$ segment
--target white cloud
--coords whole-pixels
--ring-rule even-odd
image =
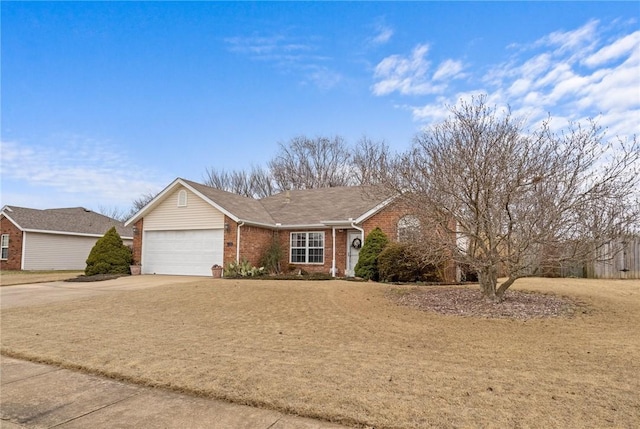
[[[320,66],[312,65],[307,67],[307,71],[303,83],[310,83],[322,89],[331,89],[340,83],[343,79],[342,75],[326,67]]]
[[[371,40],[371,43],[375,45],[379,45],[387,43],[390,40],[394,33],[393,29],[383,24],[379,24],[376,29],[377,33]]]
[[[599,21],[593,20],[574,30],[554,32],[526,46],[520,46],[507,62],[491,66],[483,75],[473,75],[468,71],[468,87],[462,90],[454,87],[450,80],[447,92],[438,93],[438,97],[412,109],[414,120],[425,123],[439,121],[448,116],[445,104],[451,105],[472,94],[487,94],[489,104],[499,106],[510,105],[514,114],[526,118],[530,126],[534,126],[551,114],[557,127],[566,126],[568,121],[580,121],[589,118],[597,118],[598,123],[608,129],[608,135],[625,137],[640,133],[640,34],[635,23],[601,26]]]
[[[224,40],[230,51],[241,55],[245,55],[252,60],[270,63],[278,70],[300,76],[300,84],[314,84],[323,89],[330,89],[342,81],[342,74],[330,69],[326,64],[332,59],[328,56],[318,54],[319,47],[308,38],[301,40],[281,35],[274,35],[270,36],[230,37]]]
[[[437,69],[432,78],[435,81],[449,79],[453,79],[463,77],[462,71],[464,67],[462,62],[450,59],[448,59],[439,65],[438,69]]]
[[[271,55],[279,56],[288,53],[303,52],[313,50],[312,46],[306,44],[289,42],[283,35],[276,35],[272,36],[232,37],[225,39],[230,51],[249,55],[255,58],[267,58]]]
[[[599,20],[591,20],[578,29],[570,31],[560,31],[554,32],[542,38],[535,42],[534,46],[539,47],[555,47],[556,52],[561,53],[582,54],[586,51],[592,50],[597,40],[597,29],[599,24]]]
[[[379,79],[372,87],[372,92],[379,96],[397,92],[404,95],[416,95],[437,94],[443,92],[446,88],[446,83],[434,83],[434,79],[427,74],[431,64],[426,57],[429,50],[429,44],[419,44],[412,51],[411,56],[392,55],[385,58],[375,67],[374,78]],[[462,69],[462,64],[452,60],[448,60],[438,69],[440,81],[444,78],[446,74],[459,74]]]
[[[48,146],[27,145],[16,141],[1,141],[3,194],[3,204],[16,204],[16,202],[5,200],[9,195],[20,195],[22,201],[26,200],[32,202],[27,207],[42,208],[38,201],[52,201],[51,195],[55,195],[56,207],[79,205],[95,209],[101,206],[120,206],[124,208],[130,207],[133,200],[144,193],[159,191],[159,184],[153,182],[154,175],[134,165],[114,147],[110,144],[77,137],[58,138],[54,147]],[[42,195],[42,189],[48,189],[47,195]]]
[[[583,61],[584,64],[591,67],[595,67],[617,59],[626,55],[632,55],[634,51],[637,54],[640,49],[640,31],[635,32],[615,41],[614,43],[603,47]]]

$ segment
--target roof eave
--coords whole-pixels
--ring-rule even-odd
[[[282,229],[300,229],[304,228],[311,229],[325,228],[329,225],[323,224],[325,223],[307,224],[283,224],[277,223],[275,228]]]
[[[4,216],[17,228],[22,231],[24,231],[24,229],[13,219],[3,210],[0,214]],[[6,205],[5,207],[7,207]]]
[[[237,222],[239,221],[238,217],[227,210],[203,194],[180,178],[177,178],[157,195],[131,218],[124,223],[125,227],[136,222],[151,210],[157,206],[160,202],[164,200],[165,196],[177,186],[180,185],[188,189],[209,204],[233,220]]]
[[[279,228],[277,224],[273,224],[261,222],[253,221],[245,219],[239,219],[235,220],[238,224],[242,224],[243,227],[245,225],[250,226],[262,227],[264,228],[275,229]]]
[[[390,204],[394,200],[397,198],[397,195],[393,195],[377,205],[354,220],[353,223],[360,224]]]
[[[67,231],[45,230],[33,229],[24,229],[23,232],[32,233],[54,234],[57,235],[68,235],[75,236],[92,237],[99,238],[104,236],[104,234],[86,233],[75,232]],[[121,236],[121,239],[133,240],[133,236]]]
[[[352,219],[348,219],[346,220],[331,220],[321,221],[322,224],[327,226],[338,227],[350,227],[355,221]]]

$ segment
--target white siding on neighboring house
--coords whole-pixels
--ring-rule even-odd
[[[224,227],[224,214],[187,189],[187,202],[186,206],[178,207],[178,192],[186,188],[180,187],[173,192],[147,215],[144,218],[144,230],[163,230],[216,229]]]
[[[27,270],[84,270],[86,266],[86,260],[92,248],[100,237],[71,236],[66,235],[29,232],[25,232],[23,246],[23,264],[22,269]],[[131,240],[123,240],[124,245],[131,245]]]

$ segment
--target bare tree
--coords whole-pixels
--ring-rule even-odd
[[[137,198],[133,200],[131,209],[129,211],[126,215],[123,220],[127,220],[134,216],[136,213],[146,206],[149,202],[155,198],[156,194],[149,192],[141,195]]]
[[[276,185],[280,190],[293,189],[307,189],[327,187],[346,186],[350,184],[350,170],[351,152],[342,137],[336,136],[332,138],[322,137],[311,139],[304,136],[294,137],[288,144],[280,143],[280,150],[274,159],[270,161],[268,165]]]
[[[351,161],[352,179],[353,184],[358,185],[374,185],[386,182],[390,170],[390,166],[392,159],[388,145],[383,141],[375,142],[365,136],[357,144]]]
[[[111,207],[104,206],[100,205],[98,208],[97,213],[98,213],[116,220],[121,221],[126,221],[127,217],[128,212],[127,212],[120,208],[115,206]]]
[[[512,117],[509,111],[501,112],[487,106],[484,96],[451,108],[452,117],[430,128],[417,137],[413,148],[396,163],[397,180],[386,182],[402,193],[406,202],[423,214],[424,230],[437,231],[424,238],[432,245],[447,251],[458,264],[465,265],[476,271],[484,297],[493,302],[501,301],[506,290],[520,277],[536,274],[542,267],[562,259],[594,257],[595,249],[640,221],[637,199],[639,176],[640,147],[636,140],[603,143],[603,136],[593,123],[586,127],[571,125],[567,132],[557,134],[550,130],[547,122],[531,135],[523,132],[523,121]],[[498,285],[498,276],[503,276],[507,279]]]
[[[250,179],[252,192],[252,196],[256,198],[263,198],[274,194],[278,191],[270,171],[263,169],[264,168],[254,166],[251,170],[250,175]]]
[[[212,169],[207,169],[204,184],[215,188],[245,196],[250,197],[260,198],[272,195],[275,191],[274,183],[269,172],[259,167],[252,167],[251,171],[235,170],[228,172],[223,170],[219,171]]]

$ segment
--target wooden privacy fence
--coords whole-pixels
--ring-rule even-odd
[[[625,238],[611,241],[599,250],[597,256],[596,261],[586,265],[586,277],[591,278],[614,279],[640,279],[640,238],[635,237],[633,238]]]
[[[545,268],[536,271],[543,276],[556,277],[569,277],[588,278],[611,279],[640,279],[640,237],[629,237],[613,240],[596,250],[594,256],[593,260],[586,261],[576,260],[566,260]]]

